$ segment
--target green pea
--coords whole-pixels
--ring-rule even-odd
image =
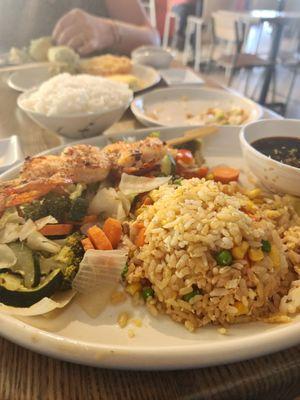
[[[150,297],[153,297],[154,295],[154,291],[151,287],[147,287],[143,289],[142,294],[143,297],[145,301]]]
[[[121,273],[121,277],[123,281],[124,280],[126,279],[126,276],[128,272],[128,265],[126,264]]]
[[[216,258],[216,262],[217,260],[218,265],[223,266],[228,266],[232,264],[233,258],[231,252],[228,250],[223,250],[218,253],[217,252]]]
[[[160,132],[158,131],[154,131],[150,133],[149,136],[150,137],[160,138]]]
[[[263,252],[269,253],[271,250],[271,245],[269,241],[267,240],[262,240],[261,243],[261,247]]]
[[[182,298],[184,301],[189,302],[189,300],[193,298],[193,297],[197,295],[201,295],[202,293],[202,291],[198,288],[194,288],[192,292],[185,294]]]

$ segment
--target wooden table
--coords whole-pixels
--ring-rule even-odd
[[[109,400],[205,400],[209,399],[224,400],[251,400],[255,399],[290,400],[300,393],[300,346],[268,356],[229,365],[194,370],[163,372],[140,372],[112,371],[76,365],[55,360],[32,352],[22,348],[4,339],[0,339],[1,368],[0,377],[0,400],[7,400]],[[18,94],[6,86],[3,76],[0,85],[0,139],[16,133],[19,137],[24,155],[31,155],[60,144],[61,140],[54,134],[41,129],[26,117],[21,111],[16,108],[16,99]],[[127,114],[121,123],[117,124],[113,127],[114,131],[139,126],[130,114]]]

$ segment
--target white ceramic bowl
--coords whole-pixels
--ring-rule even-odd
[[[249,168],[258,179],[271,191],[285,193],[293,195],[300,196],[300,168],[293,167],[274,160],[264,155],[252,147],[251,143],[259,139],[270,137],[276,137],[283,136],[300,138],[300,120],[284,120],[261,120],[247,125],[240,131],[240,141],[244,158]]]
[[[136,63],[151,66],[158,69],[168,68],[170,64],[174,57],[170,51],[161,47],[155,46],[141,46],[132,51],[131,56],[132,60]]]
[[[121,106],[108,111],[104,111],[85,113],[80,113],[65,115],[53,115],[49,116],[41,113],[30,110],[23,105],[23,100],[36,90],[35,88],[25,92],[18,97],[17,104],[30,118],[43,128],[53,131],[60,135],[73,139],[82,139],[98,135],[108,128],[116,122],[119,121],[132,100],[132,96],[127,102]]]

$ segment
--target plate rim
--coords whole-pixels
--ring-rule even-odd
[[[257,115],[254,119],[248,120],[242,125],[228,125],[231,127],[241,127],[245,125],[256,121],[262,118],[263,114],[263,108],[258,104],[252,100],[245,97],[236,92],[232,91],[227,92],[221,89],[204,86],[194,87],[190,85],[186,84],[187,85],[176,86],[172,86],[164,88],[158,88],[135,97],[130,104],[130,108],[135,117],[144,125],[149,126],[155,126],[172,127],[174,126],[162,124],[160,121],[155,120],[150,117],[146,116],[137,106],[137,102],[143,102],[145,98],[149,97],[154,94],[161,93],[165,93],[175,91],[181,91],[188,90],[186,91],[212,92],[217,94],[221,94],[222,96],[227,95],[230,97],[237,98],[250,105],[252,109],[256,111]]]
[[[83,341],[64,337],[60,335],[34,326],[6,313],[0,313],[0,335],[9,340],[33,351],[59,359],[86,365],[116,369],[138,370],[172,370],[211,366],[230,363],[254,358],[285,349],[299,343],[299,334],[300,320],[293,320],[288,324],[274,324],[274,329],[263,330],[250,336],[234,338],[224,345],[224,341],[219,342],[203,343],[199,338],[199,344],[185,342],[181,345],[173,345],[166,347],[156,347],[134,346],[134,342],[130,345],[112,345]],[[97,141],[108,141],[111,136],[100,136],[82,140],[73,143],[91,143],[95,145]],[[58,146],[38,154],[52,154],[72,144],[65,143]],[[0,175],[0,180],[18,171],[22,162]],[[133,129],[132,134],[139,137],[151,129],[142,129],[138,132]],[[161,130],[167,132],[174,129],[169,127],[160,127]],[[239,131],[236,127],[223,127],[227,129]],[[177,127],[183,130],[187,127]]]

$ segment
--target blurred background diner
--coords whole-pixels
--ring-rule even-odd
[[[56,45],[66,45],[72,48],[82,56],[86,56],[110,52],[121,54],[130,54],[132,50],[142,45],[161,45],[165,48],[171,49],[177,61],[193,68],[198,72],[236,90],[285,116],[299,117],[297,81],[299,66],[299,36],[300,2],[296,0],[120,0],[43,0],[0,0],[0,49],[2,53],[13,47],[22,48],[35,38],[50,36]]]

